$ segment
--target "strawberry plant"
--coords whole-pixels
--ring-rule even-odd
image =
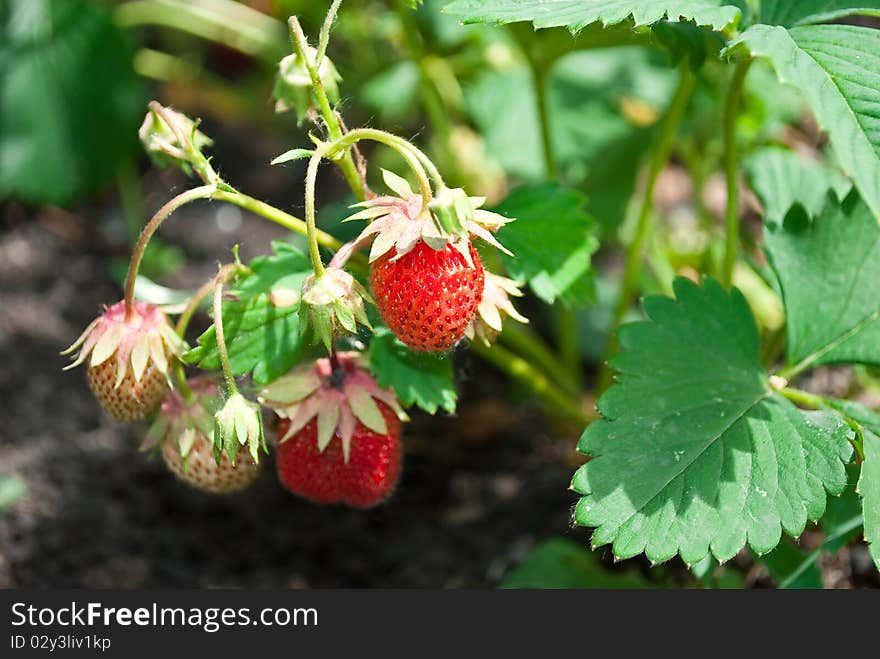
[[[272,444],[280,483],[291,492],[316,504],[369,508],[398,495],[409,414],[456,411],[455,356],[468,348],[539,401],[560,436],[577,430],[583,462],[573,474],[573,524],[589,528],[591,548],[607,546],[618,560],[643,555],[654,565],[678,558],[707,584],[718,565],[750,551],[782,586],[815,585],[816,558],[861,535],[880,569],[880,420],[876,392],[880,387],[880,47],[878,2],[686,0],[459,0],[421,8],[392,3],[415,67],[388,71],[362,85],[363,102],[398,121],[421,102],[434,134],[425,149],[395,133],[344,120],[347,74],[329,39],[342,2],[333,0],[311,41],[296,16],[288,19],[292,53],[277,53],[274,27],[263,42],[244,41],[239,50],[279,60],[272,94],[276,109],[308,128],[308,142],[296,143],[271,162],[291,172],[304,163],[302,219],[247,194],[222,177],[199,121],[152,101],[138,136],[156,166],[178,168],[198,183],[173,197],[148,221],[133,251],[122,300],[110,305],[73,346],[74,365],[85,364],[92,389],[105,410],[122,421],[157,416],[147,441],[179,479],[212,493],[236,492],[251,483]],[[139,266],[153,234],[181,206],[204,200],[233,204],[304,237],[304,249],[284,241],[245,264],[234,251],[215,276],[174,310],[136,299]],[[534,586],[545,564],[553,585],[580,584],[602,567],[576,547],[559,541],[542,546],[506,583]],[[354,200],[344,225],[326,222],[316,182],[324,164],[338,169]],[[431,49],[464,59],[475,49],[484,57],[464,88]],[[663,202],[664,178],[678,171],[687,179],[687,213]],[[816,386],[816,375],[846,366],[850,384],[843,393]],[[184,345],[190,321],[204,303],[214,320],[191,346]],[[429,44],[418,22],[429,8],[446,33]],[[791,541],[816,528],[826,535],[811,554]],[[501,167],[520,183],[511,190],[495,174]],[[621,584],[645,585],[630,574]],[[382,149],[365,157],[367,142]]]

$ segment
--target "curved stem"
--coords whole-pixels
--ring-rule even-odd
[[[364,128],[359,128],[350,131],[337,141],[328,144],[328,149],[343,147],[348,147],[362,140],[369,140],[381,143],[397,151],[406,162],[417,178],[423,201],[423,206],[426,207],[433,197],[430,181],[426,172],[426,168],[423,164],[423,158],[430,163],[430,168],[436,172],[441,184],[442,180],[434,165],[429,160],[426,155],[406,140],[390,133],[376,129]]]
[[[530,57],[529,62],[532,73],[533,82],[536,98],[541,133],[546,175],[547,179],[555,179],[557,175],[556,161],[552,141],[551,126],[549,114],[549,102],[547,96],[547,72],[542,68]]]
[[[161,225],[175,210],[192,201],[199,199],[210,198],[216,191],[216,185],[205,185],[186,191],[175,197],[162,206],[144,227],[134,248],[129,266],[125,284],[125,300],[126,316],[130,317],[133,312],[134,290],[136,279],[145,250],[152,236]]]
[[[224,280],[224,274],[221,269],[214,281],[214,290],[213,303],[215,334],[221,365],[228,389],[229,396],[237,393],[237,387],[235,383],[224,334],[222,315],[222,296]]]
[[[636,294],[641,270],[643,247],[649,232],[653,206],[653,193],[659,175],[667,163],[671,151],[673,140],[692,92],[694,82],[693,75],[685,61],[680,68],[680,78],[677,88],[660,126],[660,132],[651,156],[646,182],[634,236],[627,250],[625,267],[620,293],[610,328],[610,335],[599,377],[598,389],[601,392],[611,384],[612,370],[608,362],[618,348],[617,329],[632,305]]]
[[[314,151],[309,161],[305,181],[305,214],[310,257],[315,278],[319,279],[324,273],[324,268],[321,258],[316,233],[315,202],[315,188],[318,166],[332,143],[324,143]]]
[[[724,162],[727,196],[725,219],[725,250],[721,276],[721,283],[728,288],[732,285],[733,273],[739,246],[739,182],[738,153],[736,139],[736,120],[739,113],[739,106],[744,81],[752,60],[744,60],[737,65],[732,78],[725,102],[723,124]]]
[[[793,402],[815,409],[820,409],[827,406],[827,401],[824,397],[794,388],[786,387],[779,391],[780,394]]]
[[[580,387],[570,375],[570,369],[565,368],[557,355],[527,326],[508,321],[504,324],[504,328],[499,338],[502,342],[541,369],[546,376],[553,379],[565,391],[574,395],[580,391]]]

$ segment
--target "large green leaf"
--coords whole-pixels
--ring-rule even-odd
[[[787,360],[789,365],[799,364],[803,368],[831,363],[852,362],[880,365],[880,297],[877,284],[880,279],[880,226],[854,192],[841,204],[829,202],[822,216],[811,222],[799,206],[789,213],[782,226],[769,226],[765,236],[766,251],[781,285],[787,317]]]
[[[648,588],[652,585],[636,573],[629,571],[610,571],[603,566],[596,555],[578,544],[564,538],[555,538],[545,541],[535,547],[521,563],[507,574],[500,585],[503,589],[637,589]]]
[[[498,230],[498,238],[515,256],[505,256],[505,264],[511,276],[521,281],[528,282],[534,293],[550,305],[558,299],[570,304],[581,305],[591,300],[594,293],[593,272],[591,266],[591,256],[598,246],[593,219],[583,211],[584,199],[580,193],[562,188],[552,182],[542,185],[518,188],[495,211],[517,220]]]
[[[880,220],[880,99],[880,31],[867,28],[841,25],[823,25],[799,27],[789,30],[778,26],[754,25],[729,46],[729,51],[747,50],[752,56],[767,58],[775,69],[781,81],[793,85],[802,91],[820,126],[828,133],[833,151],[841,167],[852,178],[876,219]]]
[[[744,164],[752,187],[764,205],[764,221],[776,225],[781,224],[789,210],[796,204],[801,204],[811,218],[818,216],[825,207],[829,191],[833,191],[838,200],[843,200],[852,188],[851,182],[839,172],[823,162],[808,160],[791,150],[775,147],[768,147],[759,150],[750,155]]]
[[[662,20],[677,21],[692,21],[698,25],[710,27],[719,31],[735,24],[740,16],[740,9],[718,0],[479,0],[457,0],[446,7],[443,11],[460,17],[464,23],[488,22],[501,24],[522,21],[532,22],[536,28],[565,27],[573,31],[578,31],[590,24],[600,22],[606,25],[613,25],[632,19],[634,26],[651,25]]]
[[[857,402],[842,400],[833,400],[831,405],[860,426],[863,442],[864,459],[858,484],[857,491],[862,501],[864,533],[871,555],[880,571],[880,414]]]
[[[236,284],[223,304],[222,313],[225,337],[234,374],[240,375],[252,372],[256,384],[264,384],[277,378],[307,356],[310,350],[309,342],[303,340],[299,330],[299,297],[304,279],[311,271],[308,257],[288,243],[274,242],[273,254],[255,258],[249,265],[253,273]],[[220,369],[220,359],[213,325],[198,338],[199,344],[185,355],[186,361],[206,369]]]
[[[114,26],[108,10],[93,3],[76,0],[11,0],[0,9],[0,198],[12,197],[31,202],[66,204],[113,176],[121,161],[137,151],[137,128],[144,111],[143,89],[132,68],[132,51],[123,34]]]
[[[871,554],[878,569],[880,569],[880,436],[869,430],[864,432],[864,460],[858,486],[858,491],[863,501],[863,514],[864,534]]]
[[[603,418],[586,428],[578,448],[593,457],[573,476],[572,489],[583,495],[574,510],[577,524],[594,527],[593,545],[613,544],[614,555],[625,558],[644,552],[653,561],[664,561],[678,554],[690,565],[712,553],[720,562],[732,558],[746,543],[758,553],[767,553],[779,543],[782,530],[797,537],[808,521],[820,518],[826,507],[826,491],[838,495],[846,485],[844,462],[850,458],[849,428],[832,412],[804,413],[768,388],[759,358],[758,332],[745,298],[736,290],[729,294],[711,278],[701,286],[681,277],[674,282],[675,299],[657,296],[645,299],[644,308],[649,321],[627,324],[619,330],[623,351],[612,363],[621,374],[597,404]]]
[[[369,348],[370,368],[381,387],[391,387],[405,406],[417,405],[433,415],[439,408],[451,413],[455,411],[457,395],[454,383],[454,374],[452,362],[448,356],[412,351],[401,342],[386,328],[377,329]]]
[[[760,0],[759,22],[772,25],[782,25],[787,27],[824,22],[851,15],[880,15],[880,0]]]

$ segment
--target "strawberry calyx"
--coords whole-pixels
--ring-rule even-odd
[[[312,80],[305,62],[296,52],[283,58],[279,63],[278,72],[273,90],[273,97],[276,101],[275,112],[280,113],[294,109],[297,114],[297,122],[301,125],[309,110],[313,109],[312,92]],[[336,103],[339,97],[338,86],[341,77],[329,57],[325,54],[322,58],[318,70],[318,76],[331,103]],[[309,60],[309,64],[314,65],[317,49],[305,45],[304,54]]]
[[[324,451],[337,433],[341,438],[344,460],[348,462],[351,450],[351,440],[358,422],[382,436],[390,431],[376,401],[384,403],[403,421],[409,420],[391,389],[383,389],[363,367],[360,353],[354,352],[335,353],[334,359],[323,358],[296,368],[288,374],[276,380],[261,391],[258,400],[291,424],[278,441],[282,443],[292,438],[311,421],[317,417],[317,445],[320,452]]]
[[[523,295],[518,282],[486,271],[485,276],[483,294],[475,316],[464,332],[470,340],[478,339],[486,345],[490,345],[502,330],[504,317],[509,317],[521,323],[529,323],[528,319],[517,311],[510,300],[510,296],[519,297]]]
[[[198,439],[210,440],[214,431],[214,413],[223,404],[219,386],[215,378],[208,376],[190,378],[187,382],[191,395],[185,397],[176,389],[169,391],[162,403],[156,419],[148,431],[141,449],[150,450],[162,442],[169,441],[175,442],[185,465],[192,449]]]
[[[169,375],[169,364],[181,357],[186,347],[184,342],[176,333],[169,323],[165,314],[158,306],[140,301],[133,302],[132,313],[127,314],[124,300],[111,306],[105,308],[105,312],[91,323],[74,343],[60,354],[67,355],[79,351],[72,363],[66,366],[64,370],[68,370],[87,362],[89,367],[97,367],[114,357],[116,362],[115,388],[118,388],[129,373],[136,383],[140,382],[150,364],[167,379]]]
[[[304,332],[310,329],[315,332],[317,338],[331,352],[334,338],[345,333],[356,334],[358,323],[371,328],[365,309],[364,301],[372,301],[365,288],[343,269],[329,266],[320,276],[312,274],[306,278],[303,285],[300,310],[301,321],[300,328]]]
[[[492,234],[503,225],[514,220],[480,208],[486,198],[467,196],[462,188],[441,188],[433,199],[426,205],[422,196],[413,192],[407,181],[387,170],[382,170],[385,183],[396,195],[379,196],[354,205],[363,208],[343,221],[370,220],[369,224],[353,242],[359,247],[372,241],[369,257],[371,264],[394,248],[395,253],[391,260],[399,260],[412,251],[420,241],[439,252],[451,246],[460,253],[470,267],[474,267],[470,252],[470,238],[477,237],[507,254],[512,255]]]

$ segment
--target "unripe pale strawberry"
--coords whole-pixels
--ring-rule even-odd
[[[239,491],[251,485],[259,474],[259,467],[246,450],[240,450],[234,463],[226,453],[221,453],[219,463],[213,442],[214,430],[214,414],[223,402],[218,385],[214,379],[209,377],[197,377],[189,380],[190,395],[188,399],[175,390],[169,391],[163,402],[158,416],[149,433],[145,448],[160,442],[163,459],[167,467],[177,478],[198,490],[216,494],[226,494]]]
[[[169,367],[182,353],[184,345],[159,307],[143,302],[134,302],[128,312],[125,303],[121,301],[105,310],[104,314],[91,323],[73,345],[61,354],[69,354],[79,349],[76,359],[65,370],[86,363],[88,380],[94,394],[103,408],[115,418],[122,421],[130,421],[143,418],[156,410],[169,388],[168,379]]]

